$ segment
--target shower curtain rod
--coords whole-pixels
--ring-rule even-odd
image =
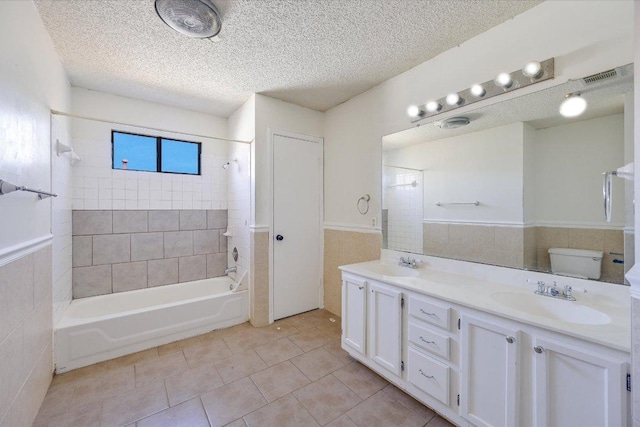
[[[156,131],[173,133],[199,138],[203,138],[216,139],[228,142],[236,142],[246,144],[250,144],[254,141],[246,141],[236,140],[206,135],[184,132],[159,128],[138,125],[126,123],[118,122],[86,116],[83,116],[75,114],[62,112],[54,110],[51,110],[51,114],[66,117],[79,119],[90,120],[103,123],[107,123],[125,126],[143,128]]]

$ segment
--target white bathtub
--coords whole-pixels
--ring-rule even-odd
[[[60,373],[204,333],[209,331],[242,323],[248,320],[248,290],[230,292],[230,285],[236,284],[227,276],[217,278],[79,299],[72,302],[55,329],[55,348],[56,372]]]

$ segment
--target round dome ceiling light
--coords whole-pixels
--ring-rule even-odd
[[[196,38],[210,38],[215,36],[220,32],[222,23],[220,15],[215,5],[209,0],[155,0],[155,9],[157,14],[165,23],[176,31],[189,37]]]
[[[470,119],[467,117],[452,117],[441,121],[438,126],[443,129],[454,129],[462,127],[470,124]]]
[[[587,107],[587,103],[585,99],[580,96],[580,94],[568,94],[563,101],[560,106],[559,111],[562,116],[570,118],[579,116],[585,111]]]

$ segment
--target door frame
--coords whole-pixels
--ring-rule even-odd
[[[320,166],[318,169],[319,179],[321,186],[319,196],[319,216],[318,231],[320,235],[320,246],[318,250],[319,267],[319,275],[318,279],[319,287],[318,303],[319,308],[323,308],[324,288],[324,283],[323,279],[324,273],[324,234],[323,230],[324,218],[324,139],[320,137],[316,137],[300,133],[274,128],[267,128],[268,138],[268,168],[269,190],[268,204],[269,220],[269,324],[274,322],[274,289],[275,285],[274,274],[274,162],[274,138],[276,135],[288,138],[299,139],[319,144]]]

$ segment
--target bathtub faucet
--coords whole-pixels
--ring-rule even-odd
[[[228,273],[233,272],[237,272],[237,267],[235,266],[231,266],[233,267],[226,268],[224,272],[225,275],[228,275]]]

